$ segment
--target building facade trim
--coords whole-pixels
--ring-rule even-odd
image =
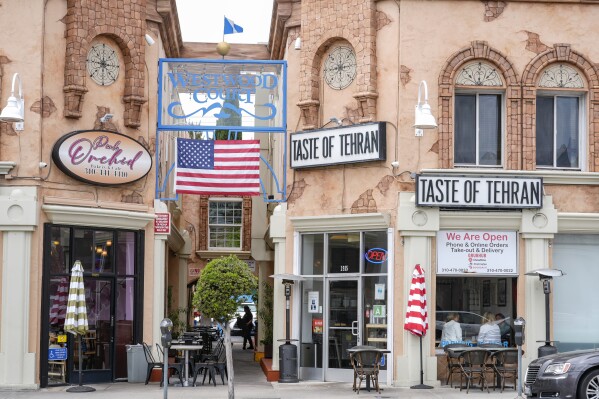
[[[292,217],[289,219],[293,227],[296,232],[320,232],[336,230],[362,230],[388,228],[390,225],[390,215],[386,213],[365,213],[363,214],[337,215],[307,216],[309,217]]]
[[[155,218],[154,214],[106,209],[89,208],[55,205],[43,205],[42,209],[46,214],[50,222],[57,224],[65,224],[83,226],[90,226],[138,230],[145,228],[146,225]]]

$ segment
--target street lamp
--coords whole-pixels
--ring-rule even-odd
[[[558,277],[564,275],[563,271],[558,269],[538,269],[524,274],[531,276],[538,276],[542,284],[545,297],[545,306],[546,328],[546,334],[545,345],[538,348],[538,357],[541,357],[557,353],[557,348],[551,345],[550,332],[550,304],[549,295],[551,292],[550,282],[553,277]],[[544,341],[536,341],[540,343]]]
[[[418,102],[415,108],[415,119],[414,128],[416,128],[415,135],[421,137],[419,136],[423,136],[423,129],[433,129],[437,127],[437,122],[436,124],[435,118],[432,114],[430,105],[428,103],[428,91],[426,81],[422,80],[420,83],[418,89]],[[421,102],[421,90],[424,86],[424,103]]]
[[[14,73],[12,83],[11,95],[8,98],[6,107],[3,108],[0,114],[0,122],[17,123],[14,130],[23,130],[24,114],[24,99],[22,91],[22,82],[18,73]],[[18,99],[15,95],[15,84],[18,79]]]

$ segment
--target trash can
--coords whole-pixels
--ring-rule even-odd
[[[128,382],[133,383],[145,382],[146,375],[147,371],[147,362],[145,358],[144,349],[142,345],[138,344],[136,345],[126,345],[127,359],[127,368]]]

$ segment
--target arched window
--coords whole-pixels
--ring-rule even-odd
[[[537,83],[536,110],[536,168],[580,169],[583,164],[580,158],[584,156],[582,150],[585,146],[585,121],[586,85],[581,73],[573,67],[564,63],[553,63],[541,72]]]
[[[478,167],[502,167],[503,156],[504,128],[504,102],[505,85],[501,76],[501,72],[492,64],[478,60],[464,65],[456,75],[455,83],[454,128],[454,149],[453,160],[455,166]]]

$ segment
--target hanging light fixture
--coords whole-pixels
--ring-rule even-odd
[[[20,123],[24,122],[24,100],[22,92],[22,83],[19,74],[15,73],[13,76],[11,94],[7,100],[7,104],[4,108],[0,114],[0,121],[4,122],[13,123],[13,122]],[[18,90],[18,99],[15,95],[15,84],[18,79]],[[16,130],[21,130],[23,129],[22,125],[16,128]]]
[[[414,126],[416,129],[416,136],[423,136],[423,129],[433,129],[437,127],[437,122],[436,124],[435,118],[432,114],[430,106],[428,103],[428,91],[426,82],[424,80],[420,82],[418,90],[418,102],[415,109],[415,122]],[[424,86],[424,103],[421,102],[421,90]]]

